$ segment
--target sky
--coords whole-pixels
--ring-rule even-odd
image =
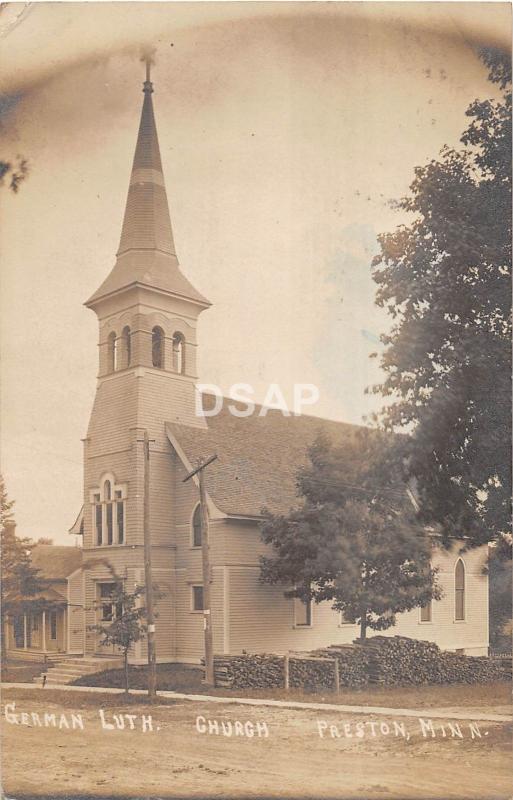
[[[380,348],[379,337],[390,325],[386,312],[375,306],[370,262],[377,251],[377,235],[409,221],[391,202],[407,193],[415,167],[435,158],[444,145],[455,146],[468,121],[464,112],[473,99],[493,96],[494,90],[476,53],[479,43],[508,46],[510,4],[450,3],[12,3],[0,14],[0,134],[0,158],[28,158],[30,173],[17,195],[0,188],[1,238],[2,469],[10,498],[15,500],[19,534],[71,544],[68,531],[82,504],[82,445],[94,396],[97,370],[97,320],[83,305],[111,270],[118,244],[142,100],[142,51],[154,51],[154,104],[175,240],[182,271],[214,305],[199,318],[199,380],[218,385],[228,395],[234,382],[254,385],[256,401],[262,401],[270,383],[278,383],[290,403],[294,383],[315,383],[321,394],[312,414],[359,423],[383,403],[364,389],[380,380],[379,363],[368,356]]]

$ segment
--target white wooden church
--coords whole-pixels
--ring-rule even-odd
[[[99,318],[99,372],[96,395],[84,444],[84,506],[72,532],[83,534],[83,561],[107,559],[130,586],[144,583],[143,536],[143,432],[147,429],[151,440],[150,519],[154,578],[164,596],[157,603],[156,646],[158,662],[199,663],[203,653],[203,596],[197,483],[182,481],[200,458],[217,452],[218,459],[206,473],[210,525],[212,617],[215,653],[303,651],[323,645],[350,642],[359,635],[357,626],[348,623],[327,604],[305,606],[301,601],[284,598],[284,588],[259,583],[259,556],[265,552],[258,526],[262,506],[283,514],[296,503],[295,478],[298,468],[307,462],[307,449],[321,430],[340,445],[355,426],[306,416],[285,416],[275,409],[262,416],[233,417],[225,405],[219,414],[206,418],[196,415],[195,396],[198,317],[211,305],[181,272],[174,243],[153,107],[153,87],[148,75],[143,88],[144,99],[119,247],[113,269],[86,304]],[[480,656],[488,653],[488,581],[481,571],[487,553],[484,547],[461,556],[457,553],[434,552],[444,599],[400,616],[396,627],[387,632],[436,642],[442,648]],[[74,615],[63,648],[68,653],[91,655],[103,653],[98,636],[87,628],[96,621],[112,619],[112,576],[101,563],[75,574],[67,594]],[[146,662],[145,641],[135,645],[132,663]]]

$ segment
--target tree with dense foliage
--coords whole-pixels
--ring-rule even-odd
[[[380,361],[386,377],[374,390],[388,400],[378,419],[390,430],[411,432],[411,436],[400,438],[396,459],[405,466],[406,478],[415,480],[420,500],[420,521],[440,526],[446,542],[463,534],[471,547],[498,538],[510,529],[511,511],[511,162],[511,60],[499,51],[487,50],[481,54],[494,87],[495,99],[475,100],[466,112],[472,121],[463,134],[460,148],[444,147],[438,159],[416,169],[409,195],[396,205],[411,216],[411,222],[379,237],[380,252],[373,262],[378,305],[387,309],[394,321],[390,333],[381,337],[386,347]]]
[[[388,437],[376,431],[363,429],[351,435],[342,447],[333,447],[321,436],[310,450],[311,465],[299,472],[298,489],[302,504],[285,515],[274,515],[264,510],[265,521],[262,525],[262,540],[273,548],[273,555],[261,558],[261,582],[286,585],[285,596],[318,602],[330,601],[333,608],[340,611],[348,622],[359,623],[361,639],[365,638],[367,629],[386,630],[395,624],[397,614],[426,604],[442,595],[436,584],[436,572],[431,566],[432,543],[429,535],[415,519],[415,512],[403,485],[384,460],[388,449]]]
[[[511,652],[511,644],[513,605],[512,568],[511,570],[512,548],[511,543],[502,538],[491,550],[487,568],[489,579],[489,610],[490,646],[495,650],[505,652]]]
[[[34,610],[38,605],[38,596],[42,589],[42,585],[38,575],[38,570],[31,565],[30,550],[34,543],[29,538],[21,538],[16,535],[13,514],[14,501],[8,499],[4,479],[0,475],[0,534],[1,538],[0,587],[1,606],[0,610],[2,659],[6,657],[5,625],[8,620],[28,610]]]

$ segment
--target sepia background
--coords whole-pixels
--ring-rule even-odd
[[[15,3],[4,6],[0,19],[2,74],[0,81],[1,158],[24,156],[31,170],[17,195],[0,190],[2,222],[2,467],[10,497],[14,498],[20,535],[50,536],[62,544],[82,502],[82,445],[94,394],[97,363],[96,317],[82,305],[111,270],[119,239],[142,97],[141,51],[154,50],[155,109],[175,239],[183,272],[214,305],[200,320],[199,378],[228,390],[236,382],[252,383],[261,402],[269,383],[279,383],[291,403],[293,382],[318,384],[321,398],[313,413],[357,423],[382,401],[363,392],[379,378],[377,363],[369,359],[390,321],[375,305],[370,265],[378,234],[406,221],[389,201],[406,193],[415,167],[435,157],[443,145],[455,146],[466,123],[465,110],[472,100],[491,96],[494,90],[476,53],[480,44],[509,45],[510,4],[448,3],[212,3]]]

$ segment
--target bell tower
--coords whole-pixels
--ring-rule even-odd
[[[196,378],[196,330],[198,315],[211,304],[192,285],[180,270],[175,247],[160,154],[152,99],[153,85],[150,79],[150,67],[147,61],[143,104],[120,241],[114,267],[99,288],[85,304],[97,314],[99,321],[99,391],[104,384],[111,383],[115,389],[104,390],[102,394],[119,393],[118,385],[127,385],[127,372],[140,382],[154,385],[161,399],[160,417],[186,424],[203,425],[194,410],[194,382]],[[137,422],[144,426],[148,422],[140,387],[138,393]]]
[[[143,565],[143,463],[142,434],[147,431],[152,442],[150,503],[152,545],[159,551],[155,557],[162,567],[172,568],[174,454],[166,435],[165,422],[176,422],[197,427],[206,427],[205,420],[195,412],[195,390],[198,316],[211,304],[192,285],[181,271],[176,254],[153,109],[153,87],[147,62],[141,116],[119,246],[112,271],[85,304],[96,313],[99,323],[99,364],[96,394],[84,446],[84,548],[102,550],[112,564],[121,569],[139,570]]]

